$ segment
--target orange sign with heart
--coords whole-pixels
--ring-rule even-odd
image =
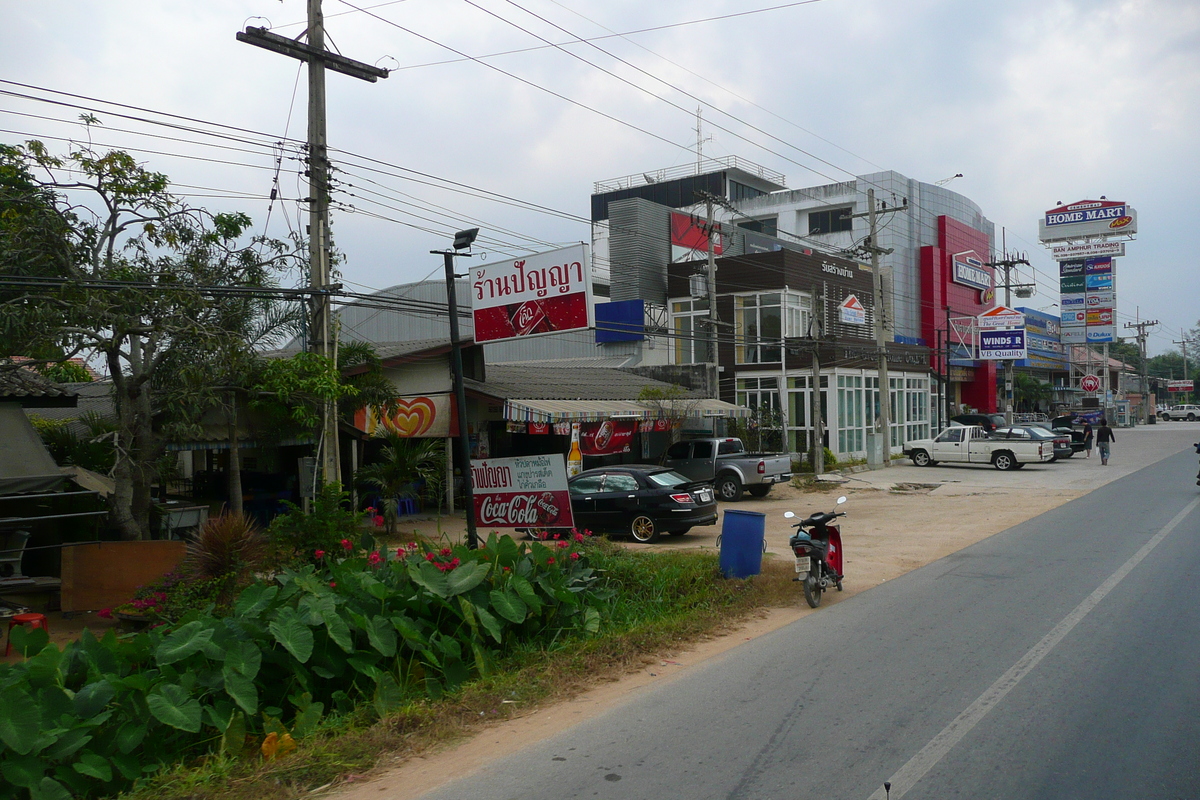
[[[433,400],[428,397],[417,397],[408,399],[400,398],[396,400],[397,409],[391,418],[383,421],[384,426],[402,436],[411,437],[419,437],[426,433],[432,427],[437,416],[437,409]]]

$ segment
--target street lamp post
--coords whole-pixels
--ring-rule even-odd
[[[475,522],[475,514],[469,443],[466,420],[466,403],[455,285],[454,257],[471,255],[460,251],[469,249],[479,232],[478,227],[458,232],[455,236],[452,250],[434,251],[429,252],[443,255],[446,281],[452,352],[453,377],[458,425],[458,455],[462,472],[467,534],[467,544],[470,549],[477,549],[479,545]]]

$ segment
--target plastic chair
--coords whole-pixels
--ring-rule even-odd
[[[398,516],[413,515],[417,514],[417,508],[415,500],[410,497],[400,497],[396,499]]]
[[[47,617],[43,614],[31,612],[14,615],[10,618],[8,628],[9,633],[4,656],[8,656],[11,652],[11,632],[13,628],[19,625],[28,625],[32,629],[41,628],[49,632]]]

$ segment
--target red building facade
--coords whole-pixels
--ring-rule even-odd
[[[997,412],[996,378],[998,365],[993,361],[981,361],[967,358],[965,353],[948,353],[955,341],[951,333],[951,319],[957,317],[974,317],[995,306],[995,281],[993,267],[986,266],[992,250],[989,235],[946,216],[937,217],[939,245],[920,247],[920,268],[922,291],[922,337],[934,348],[933,367],[937,374],[948,377],[953,393],[950,399],[951,413],[957,413],[964,404],[983,412]]]

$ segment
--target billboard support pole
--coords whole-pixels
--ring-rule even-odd
[[[429,252],[443,255],[447,293],[452,352],[452,362],[458,429],[458,454],[462,472],[467,539],[468,549],[478,549],[479,544],[475,521],[475,512],[469,441],[467,429],[467,413],[455,284],[454,257],[471,254],[458,252],[469,248],[479,232],[477,228],[457,233],[453,250]]]

